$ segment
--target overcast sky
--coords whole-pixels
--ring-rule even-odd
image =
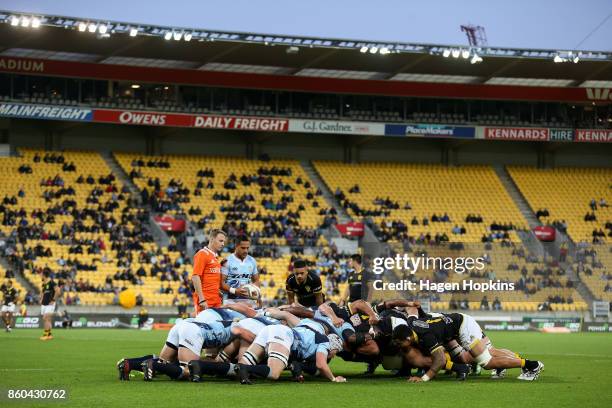
[[[489,45],[526,48],[601,50],[612,51],[612,0],[377,0],[221,0],[175,0],[171,1],[145,0],[0,0],[0,9],[28,12],[192,28],[338,38],[448,44],[467,44],[467,39],[458,26],[468,23],[485,26]],[[577,48],[578,44],[607,17],[605,23]]]

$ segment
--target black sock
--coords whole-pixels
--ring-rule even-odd
[[[453,363],[451,369],[449,370],[458,374],[469,373],[471,368],[470,365],[466,364],[457,363]],[[425,374],[425,371],[422,373]]]
[[[153,366],[156,372],[160,373],[165,374],[172,379],[177,379],[182,376],[183,370],[179,363],[175,363],[163,362],[159,360],[154,360]]]
[[[316,362],[314,361],[307,361],[303,363],[303,372],[308,374],[311,375],[316,375],[318,368],[317,370]]]
[[[202,374],[224,376],[230,374],[231,369],[233,364],[221,362],[199,361],[200,369]]]
[[[135,358],[130,358],[125,360],[127,360],[129,364],[130,370],[143,371],[141,364],[145,361],[154,357],[153,355],[146,355],[146,356]]]
[[[264,378],[268,377],[270,373],[270,367],[266,365],[250,365],[246,366],[247,367],[247,371],[251,374]]]
[[[538,362],[537,361],[529,360],[525,359],[525,361],[524,368],[531,371],[535,370],[538,366]]]

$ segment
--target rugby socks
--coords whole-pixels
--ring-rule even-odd
[[[524,359],[521,359],[521,368],[531,371],[535,370],[538,366],[538,362],[536,361]]]
[[[242,365],[246,371],[250,374],[256,375],[256,376],[264,378],[268,378],[271,373],[270,367],[266,365]]]
[[[155,356],[153,355],[146,355],[146,356],[135,358],[130,358],[125,360],[129,363],[130,370],[143,371],[142,364],[145,361],[149,359],[155,358]]]
[[[211,375],[225,376],[234,375],[235,364],[222,362],[198,361],[193,361],[192,364],[197,363],[199,364],[201,373]]]
[[[48,337],[52,335],[51,333],[51,329],[45,329],[43,332],[43,336],[46,337]]]
[[[164,374],[173,379],[178,379],[182,376],[183,372],[183,368],[181,367],[179,363],[175,363],[165,362],[159,359],[153,361],[153,365],[155,372]]]

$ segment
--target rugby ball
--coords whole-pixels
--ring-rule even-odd
[[[248,294],[248,297],[252,299],[259,299],[261,295],[261,292],[259,287],[253,284],[248,284],[241,287],[246,290],[247,290]]]

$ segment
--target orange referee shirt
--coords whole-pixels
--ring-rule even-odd
[[[206,247],[196,253],[194,257],[194,264],[193,275],[199,275],[201,282],[201,286],[203,294],[207,302],[208,307],[220,307],[222,304],[222,298],[220,294],[221,280],[222,277],[220,264],[215,253]],[[195,289],[193,295],[196,313],[198,313],[203,310],[199,305],[199,299]]]

